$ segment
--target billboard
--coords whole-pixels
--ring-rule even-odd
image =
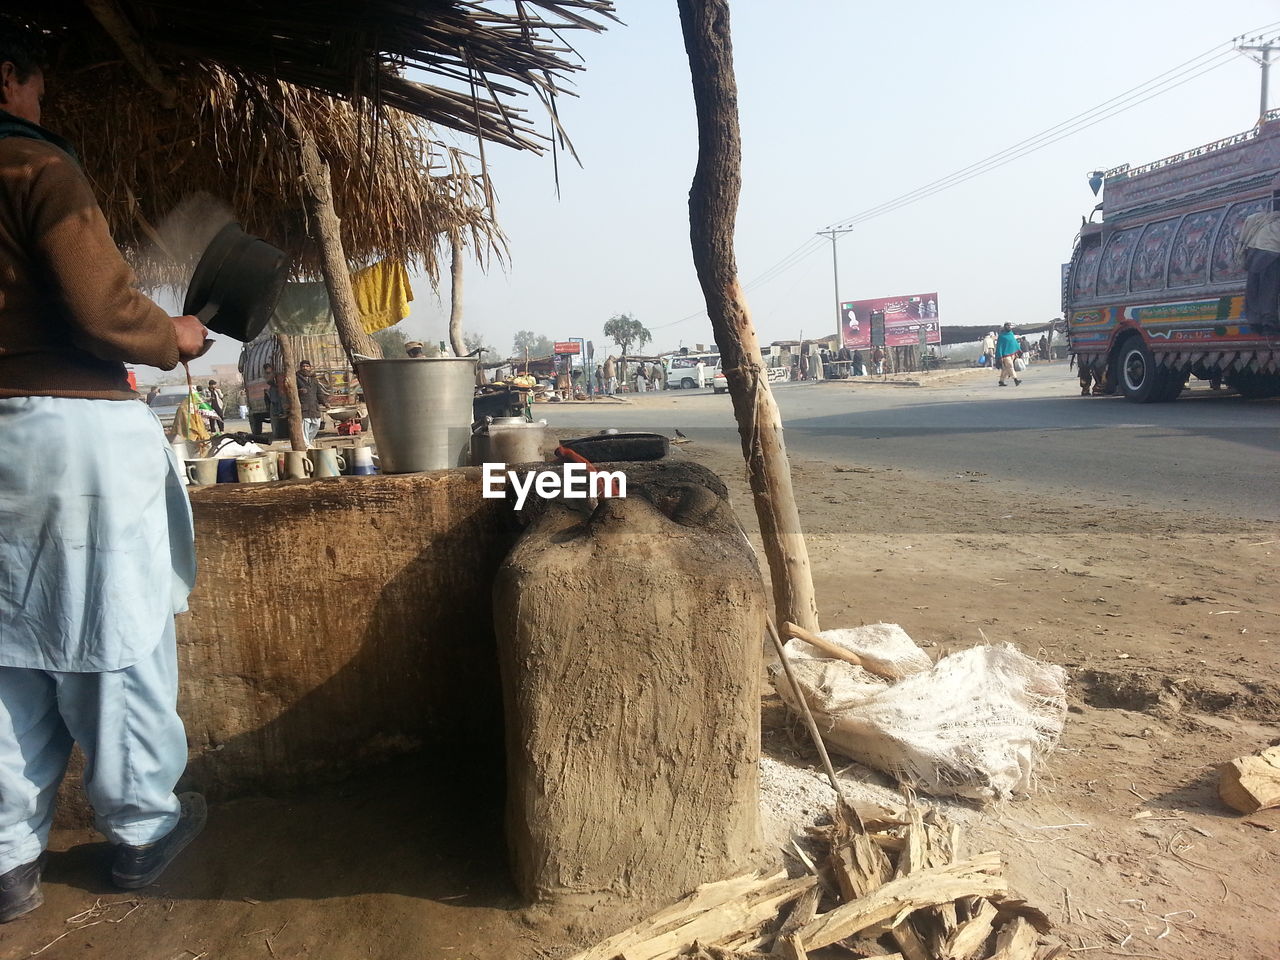
[[[558,341],[554,343],[554,354],[558,356],[563,355],[569,355],[576,356],[581,353],[581,341],[570,341],[560,342]]]
[[[936,293],[841,302],[840,307],[842,344],[851,349],[868,349],[872,344],[872,314],[883,314],[884,332],[884,346],[909,346],[921,343],[921,330],[925,335],[925,343],[941,344],[941,335],[938,311],[938,298]]]

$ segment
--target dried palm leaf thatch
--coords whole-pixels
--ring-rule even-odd
[[[216,63],[232,73],[273,79],[359,103],[366,102],[399,110],[434,124],[521,149],[539,149],[551,138],[536,131],[516,101],[531,92],[549,109],[568,74],[582,68],[563,38],[568,30],[600,31],[615,16],[608,0],[217,0],[5,0],[6,11],[61,36],[77,49],[71,62],[94,62],[84,52],[106,40],[165,101],[173,101],[175,78],[192,62]],[[415,81],[413,71],[422,71],[426,82]],[[558,132],[554,109],[550,109],[552,127]]]
[[[330,168],[345,252],[353,267],[386,258],[419,264],[434,283],[438,275],[438,252],[456,232],[479,258],[505,255],[505,240],[490,216],[483,178],[471,171],[467,154],[433,140],[430,127],[417,117],[384,107],[371,119],[348,102],[278,81],[258,79],[199,64],[174,77],[175,108],[169,109],[128,66],[116,60],[53,76],[44,121],[76,145],[117,241],[128,252],[146,286],[183,285],[206,240],[229,218],[289,253],[298,279],[319,275],[318,248],[309,240],[297,143],[290,137],[288,118],[310,130]]]

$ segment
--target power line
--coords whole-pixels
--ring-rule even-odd
[[[892,212],[998,168],[1091,127],[1221,67],[1232,61],[1238,37],[1229,42],[1217,44],[1197,55],[1127,90],[1023,140],[925,185],[828,225],[827,230],[843,229]],[[815,236],[811,237],[744,285],[744,293],[762,286],[791,270],[824,246]],[[679,319],[651,328],[655,330],[672,327],[706,315],[705,308]],[[1276,21],[1248,32],[1260,34],[1280,24]]]
[[[1227,65],[1231,60],[1226,59],[1214,63],[1176,83],[1156,90],[1139,100],[1095,118],[1088,123],[1063,131],[1052,138],[1005,157],[998,162],[988,164],[963,175],[937,182],[864,211],[842,222],[846,226],[856,225],[892,212],[992,171],[1100,123],[1201,76]]]
[[[838,221],[838,225],[845,226],[866,220],[970,179],[1003,165],[1011,160],[1020,158],[1134,107],[1232,61],[1231,50],[1223,50],[1212,59],[1182,71],[1155,87],[1145,85],[1087,111],[987,157],[913,190]]]

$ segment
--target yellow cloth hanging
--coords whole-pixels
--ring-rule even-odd
[[[370,334],[394,325],[408,316],[410,303],[413,297],[405,264],[397,261],[382,261],[357,271],[351,276],[354,296],[364,331]]]
[[[196,446],[201,456],[209,443],[211,434],[200,410],[202,402],[194,391],[178,404],[173,423],[174,434],[183,437]]]

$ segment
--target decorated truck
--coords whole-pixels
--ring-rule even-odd
[[[1280,208],[1280,111],[1271,111],[1250,131],[1136,168],[1125,165],[1095,175],[1103,190],[1101,221],[1082,224],[1070,263],[1063,273],[1063,308],[1068,327],[1070,349],[1083,373],[1092,373],[1095,381],[1137,403],[1175,400],[1191,377],[1226,383],[1248,397],[1280,395],[1280,330],[1251,321],[1245,309],[1246,273],[1236,253],[1241,229],[1248,215]]]

